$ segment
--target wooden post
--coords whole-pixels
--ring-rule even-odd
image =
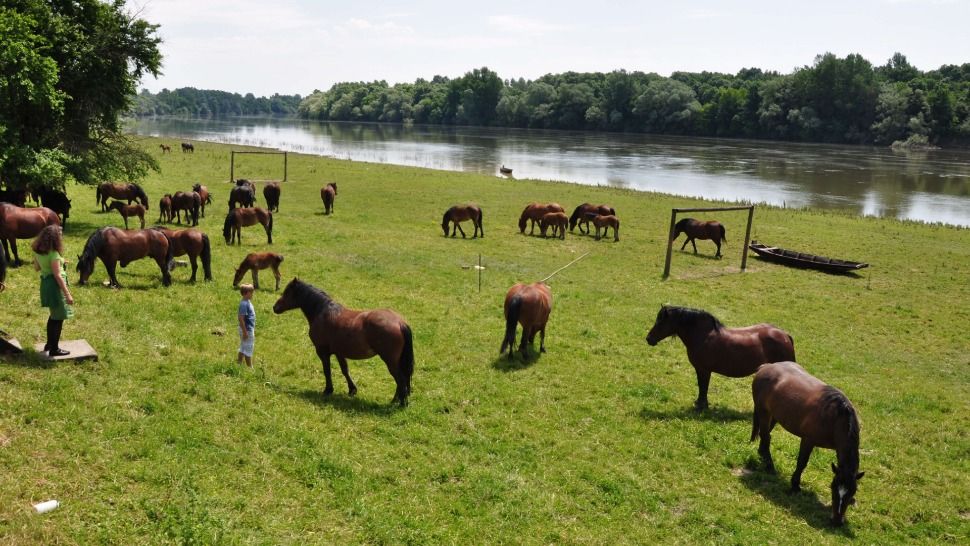
[[[232,183],[234,182],[234,161],[235,151],[231,151],[231,159],[230,174],[230,178],[229,182]]]
[[[285,182],[287,181],[288,171],[288,153],[284,151],[284,174],[283,181]]]
[[[743,252],[741,266],[741,270],[742,272],[746,270],[746,263],[748,252],[748,247],[750,239],[750,235],[752,223],[753,218],[754,206],[752,205],[749,210],[745,236],[744,241]]]
[[[668,244],[664,269],[663,278],[665,279],[669,277],[672,253],[673,235],[678,209],[672,209],[670,224],[668,234]]]
[[[478,291],[480,294],[481,290],[482,270],[482,257],[480,253],[478,256]]]

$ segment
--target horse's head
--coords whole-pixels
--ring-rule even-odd
[[[334,191],[334,195],[337,195],[337,183],[330,183],[330,187],[331,185]]]
[[[279,299],[275,303],[273,307],[274,314],[280,314],[286,311],[299,307],[299,299],[296,294],[298,287],[301,283],[298,278],[294,278],[288,283]]]
[[[232,285],[234,288],[238,286],[244,274],[245,274],[245,270],[241,268],[236,268],[235,272]]]
[[[832,523],[837,526],[843,525],[846,512],[849,506],[855,503],[854,497],[857,491],[858,481],[862,479],[865,473],[852,470],[842,469],[834,463],[831,465],[834,475],[831,485],[832,503]]]
[[[85,285],[93,272],[94,264],[93,259],[88,259],[83,255],[78,255],[77,258],[76,270],[79,274],[78,285]]]
[[[519,222],[520,233],[524,233],[524,231],[528,222],[528,212],[531,205],[526,207],[523,211],[520,217]]]
[[[675,333],[675,321],[669,308],[662,304],[661,308],[656,318],[655,323],[647,335],[646,340],[649,345],[654,346],[664,339]]]

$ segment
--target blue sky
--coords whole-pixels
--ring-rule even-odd
[[[970,62],[970,0],[712,1],[495,1],[469,3],[423,0],[398,1],[220,0],[129,0],[130,8],[161,27],[164,74],[158,79],[146,78],[141,85],[153,91],[186,86],[261,94],[310,92],[329,88],[334,82],[383,79],[393,83],[439,74],[455,77],[475,67],[487,66],[504,78],[534,78],[550,72],[636,70],[667,75],[676,70],[733,72],[751,66],[786,72],[813,62],[814,55],[830,51],[841,56],[858,52],[875,64],[883,64],[896,50],[905,54],[920,69]]]

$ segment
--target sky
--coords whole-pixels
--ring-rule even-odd
[[[548,73],[623,69],[668,75],[675,71],[712,71],[735,73],[741,68],[754,67],[786,73],[812,63],[816,55],[830,51],[840,56],[857,52],[875,65],[882,65],[897,51],[906,55],[910,63],[923,70],[970,62],[970,0],[852,0],[592,1],[525,1],[491,0],[483,2],[420,0],[354,1],[268,0],[128,0],[129,9],[160,27],[163,75],[145,78],[140,85],[154,92],[186,86],[267,95],[275,93],[307,95],[317,89],[326,90],[335,82],[385,80],[392,84],[441,75],[457,78],[473,68],[487,66],[504,78],[534,79]]]

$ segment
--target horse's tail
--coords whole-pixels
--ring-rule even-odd
[[[442,229],[445,230],[445,234],[447,237],[447,224],[449,217],[449,213],[451,212],[451,208],[447,209],[449,210],[446,210],[443,216],[442,223]]]
[[[719,225],[720,235],[720,239],[722,242],[726,242],[726,230],[724,226],[723,225]]]
[[[231,235],[231,230],[233,218],[234,215],[232,210],[230,210],[226,217],[224,225],[223,234],[226,241],[228,245]]]
[[[478,210],[478,226],[481,232],[481,236],[484,237],[483,218],[483,211],[480,207]]]
[[[268,244],[272,244],[273,219],[273,215],[272,211],[268,211],[269,216],[268,229],[267,233],[268,237]]]
[[[162,271],[163,277],[163,285],[168,287],[171,283],[171,276],[170,272],[174,267],[174,263],[173,244],[169,239],[162,234],[160,234],[166,241],[167,245],[165,259],[165,266]]]
[[[210,241],[208,235],[203,233],[202,235],[203,245],[201,253],[201,258],[205,276],[205,280],[210,281],[212,280],[211,265],[211,252]]]
[[[399,372],[400,378],[403,384],[404,396],[404,403],[406,403],[407,398],[411,391],[411,379],[413,374],[414,368],[413,335],[410,328],[406,323],[401,325],[401,332],[404,339],[404,344],[399,361]]]
[[[517,323],[521,311],[522,299],[521,295],[516,295],[510,300],[506,326],[505,336],[500,350],[500,354],[504,353],[507,347],[511,350],[514,346]]]
[[[96,187],[96,204],[101,203],[102,193],[100,185]]]
[[[757,408],[754,409],[753,416],[753,423],[751,436],[749,442],[753,442],[757,437],[760,428],[759,415]]]

